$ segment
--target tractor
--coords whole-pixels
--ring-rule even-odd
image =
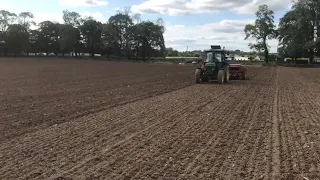
[[[211,80],[216,80],[221,84],[227,83],[229,80],[229,75],[230,77],[229,70],[229,65],[226,61],[226,55],[230,54],[228,53],[223,49],[222,50],[220,45],[212,45],[210,50],[206,50],[205,52],[205,56],[202,56],[202,59],[201,66],[196,69],[195,75],[195,79],[196,83],[207,82]]]

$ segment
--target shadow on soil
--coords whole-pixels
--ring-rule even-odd
[[[241,85],[251,80],[230,80],[230,81],[222,85],[224,85]],[[211,81],[207,82],[203,82],[199,84],[201,85],[221,85],[221,84],[218,83],[218,81]]]

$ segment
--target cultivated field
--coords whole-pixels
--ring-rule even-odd
[[[177,65],[135,64],[119,62],[32,59],[1,60],[0,67],[0,179],[61,179],[113,179],[271,179],[320,179],[320,69],[305,69],[278,67],[250,67],[249,71],[250,81],[233,81],[225,85],[221,85],[213,83],[196,85],[194,81],[194,67]]]

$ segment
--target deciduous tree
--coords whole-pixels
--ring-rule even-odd
[[[44,21],[40,23],[39,24],[39,33],[40,31],[39,40],[40,45],[41,43],[41,48],[42,52],[46,52],[47,56],[48,55],[51,53],[55,53],[57,56],[57,52],[58,54],[60,50],[59,45],[59,40],[60,24],[49,21]]]
[[[117,35],[118,45],[118,54],[120,55],[124,55],[129,56],[131,48],[130,46],[129,35],[130,34],[129,30],[132,25],[133,27],[133,21],[129,15],[125,13],[119,13],[115,15],[110,17],[108,23],[112,25],[115,30]]]
[[[7,32],[6,45],[8,49],[9,52],[14,54],[17,55],[21,55],[21,52],[27,52],[28,50],[29,35],[28,30],[24,25],[17,24],[13,24],[8,26]]]
[[[319,15],[320,1],[314,0],[300,0],[295,2],[291,10],[286,13],[280,20],[279,27],[279,35],[280,47],[281,53],[293,58],[302,57],[309,57],[312,63],[315,53],[314,49],[317,51],[318,47],[316,38],[319,37],[320,31],[316,33],[315,29],[320,29],[319,24]]]
[[[260,5],[258,11],[256,12],[256,16],[257,18],[254,24],[250,24],[246,25],[244,31],[246,35],[245,39],[247,39],[250,37],[256,39],[256,44],[249,44],[250,49],[255,49],[259,51],[263,49],[266,63],[268,63],[268,58],[269,52],[267,42],[268,39],[271,39],[276,38],[276,31],[274,21],[274,13],[273,11],[269,9],[267,5]]]
[[[94,58],[94,54],[100,52],[100,49],[102,45],[101,37],[102,31],[102,23],[95,20],[88,18],[90,19],[85,20],[83,24],[80,26],[80,30],[81,34],[83,37],[84,44],[85,44],[88,51],[91,55],[92,58]]]

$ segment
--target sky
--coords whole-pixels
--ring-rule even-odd
[[[163,19],[166,30],[164,35],[165,39],[166,47],[171,47],[180,51],[209,49],[211,45],[220,45],[229,50],[234,50],[249,51],[248,44],[255,40],[244,40],[244,26],[249,23],[253,23],[255,19],[255,13],[259,5],[266,4],[275,12],[275,23],[278,24],[280,18],[290,9],[292,0],[192,0],[0,0],[1,8],[2,9],[17,13],[28,11],[34,13],[36,23],[47,20],[62,22],[62,10],[76,11],[84,16],[91,16],[103,23],[107,21],[109,17],[117,13],[117,10],[129,7],[132,13],[141,13],[141,20],[149,20],[154,21],[159,17]],[[268,40],[271,52],[276,52],[278,42],[275,40]]]

